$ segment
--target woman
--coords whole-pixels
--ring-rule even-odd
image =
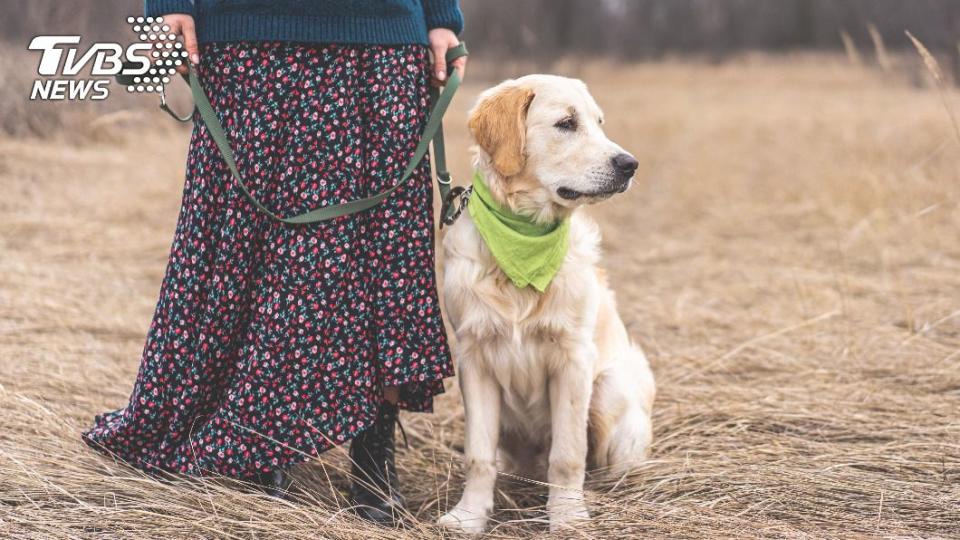
[[[224,475],[253,481],[277,496],[287,487],[286,469],[352,439],[354,483],[351,493],[364,518],[389,523],[402,505],[394,465],[394,426],[399,408],[426,412],[453,371],[436,295],[431,183],[428,158],[418,168],[416,177],[372,210],[308,226],[287,226],[256,210],[242,194],[202,122],[194,127],[188,158],[184,195],[169,262],[130,401],[125,408],[98,416],[83,438],[92,446],[151,472]],[[241,173],[257,197],[277,214],[288,216],[377,193],[394,184],[413,153],[427,117],[429,83],[442,84],[446,77],[445,51],[457,44],[463,22],[457,0],[146,0],[146,16],[161,17],[172,33],[179,34],[232,144]],[[463,58],[452,66],[463,72]]]

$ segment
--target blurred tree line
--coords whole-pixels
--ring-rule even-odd
[[[872,23],[891,47],[909,47],[904,31],[909,30],[933,49],[956,48],[960,33],[960,0],[461,0],[468,23],[468,38],[483,45],[484,49],[539,56],[569,53],[612,54],[628,59],[650,58],[670,53],[696,52],[720,56],[741,50],[770,50],[835,48],[842,47],[841,32],[846,32],[859,44],[866,46],[872,43],[867,27]]]
[[[626,60],[649,59],[668,54],[694,53],[716,58],[746,50],[826,49],[843,47],[842,34],[847,34],[850,43],[862,49],[874,47],[874,39],[882,39],[892,49],[910,46],[903,32],[908,29],[930,48],[950,56],[956,74],[960,73],[960,0],[461,0],[467,22],[466,36],[475,50],[492,59],[508,53],[512,58],[544,61],[567,55],[604,55]],[[0,0],[3,16],[0,20],[0,35],[4,40],[24,43],[38,33],[80,31],[89,39],[116,39],[118,32],[127,32],[122,19],[143,9],[141,0],[95,0],[63,2],[58,0]],[[875,32],[872,36],[867,25],[873,25]]]

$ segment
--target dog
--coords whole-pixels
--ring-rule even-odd
[[[457,338],[455,348],[466,419],[465,462],[466,483],[459,503],[439,520],[440,525],[469,533],[483,532],[493,507],[497,469],[523,477],[544,478],[549,486],[547,509],[551,530],[557,530],[572,520],[589,517],[582,492],[587,466],[621,476],[644,459],[652,439],[651,411],[655,393],[654,378],[642,350],[629,339],[603,269],[598,268],[600,239],[598,226],[577,208],[608,199],[630,187],[639,162],[603,134],[603,114],[582,81],[550,75],[532,75],[504,82],[482,94],[469,115],[475,167],[494,199],[503,207],[538,224],[569,220],[567,253],[545,291],[518,287],[503,273],[468,212],[449,229],[444,239],[444,306]]]

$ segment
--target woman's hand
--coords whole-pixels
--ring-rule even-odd
[[[169,14],[162,16],[163,20],[163,24],[170,27],[170,33],[182,37],[185,49],[188,53],[190,63],[194,65],[198,65],[200,61],[199,50],[197,39],[194,19],[191,15],[183,14]],[[177,68],[178,73],[184,74],[188,72],[188,66],[182,65]]]
[[[460,41],[454,32],[445,28],[437,28],[429,31],[428,35],[428,39],[434,60],[432,68],[431,81],[434,86],[442,86],[446,83],[447,75],[446,53],[449,49],[459,45]],[[467,57],[460,57],[452,63],[452,67],[457,70],[462,79],[465,75]]]

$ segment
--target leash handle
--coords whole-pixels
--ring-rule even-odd
[[[446,225],[452,225],[460,215],[464,204],[463,199],[458,207],[454,204],[456,199],[464,194],[464,188],[453,188],[453,180],[446,164],[446,156],[442,122],[433,140],[433,154],[436,170],[438,189],[441,198],[440,223],[441,230]],[[461,43],[448,51],[446,57],[448,67],[455,60],[468,55],[465,43]],[[449,79],[457,78],[459,87],[459,74],[451,66],[448,71]],[[434,102],[439,101],[439,90],[435,87],[431,87],[431,96]]]
[[[442,119],[462,81],[458,72],[452,71],[443,90],[431,88],[432,107],[425,129],[410,161],[395,185],[375,195],[338,204],[321,207],[295,216],[285,217],[276,214],[261,203],[244,182],[236,164],[235,158],[227,136],[201,84],[195,69],[191,64],[188,79],[196,108],[234,178],[249,201],[259,210],[273,219],[288,224],[311,224],[367,210],[380,203],[407,182],[428,152],[431,142],[433,142],[438,182],[442,200],[446,200],[450,189],[451,178],[446,166],[442,127]],[[468,54],[465,44],[461,44],[448,50],[446,57],[448,64]],[[445,208],[440,214],[447,213]]]

